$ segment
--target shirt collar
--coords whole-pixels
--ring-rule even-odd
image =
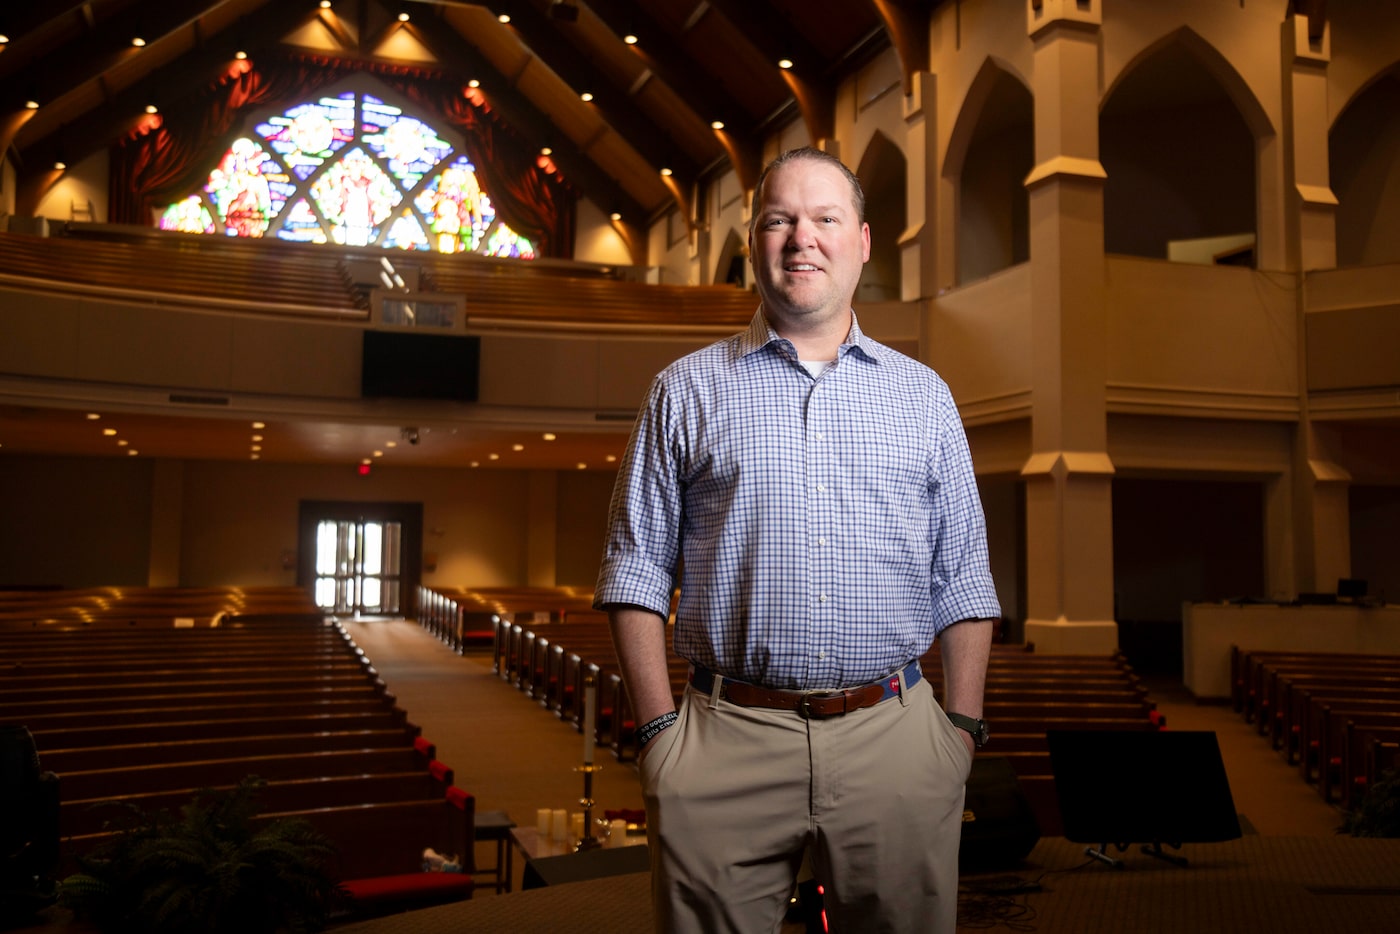
[[[737,356],[742,359],[772,344],[781,344],[789,355],[796,359],[795,349],[791,343],[777,334],[767,320],[760,305],[746,330],[740,334],[737,347]],[[852,350],[859,350],[861,355],[872,362],[879,363],[879,358],[871,346],[870,339],[865,336],[860,328],[857,315],[852,308],[851,327],[846,339],[838,349],[838,358]]]

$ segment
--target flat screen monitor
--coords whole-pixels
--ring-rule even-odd
[[[1073,842],[1125,845],[1135,843],[1179,846],[1184,843],[1220,842],[1239,838],[1242,834],[1215,732],[1203,731],[1159,731],[1065,730],[1046,733],[1065,837]]]
[[[387,331],[365,330],[363,334],[361,393],[363,398],[435,399],[467,402],[476,402],[478,392],[480,339],[474,336],[415,333],[411,331]]]

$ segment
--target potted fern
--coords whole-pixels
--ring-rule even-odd
[[[334,848],[304,821],[276,821],[254,827],[256,790],[265,783],[251,776],[229,792],[200,791],[175,817],[163,811],[148,814],[131,807],[128,822],[110,841],[79,861],[80,871],[61,881],[59,898],[66,907],[107,934],[234,934],[317,931],[323,928],[340,888],[323,871]]]

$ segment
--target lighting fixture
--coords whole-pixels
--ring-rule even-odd
[[[471,79],[468,83],[468,87],[475,89],[480,87],[480,81],[477,79]]]
[[[116,429],[111,428],[107,428],[102,430],[103,435],[109,437],[114,436],[118,433]]]
[[[552,148],[547,146],[540,148],[541,155],[548,156],[552,155]]]
[[[610,220],[615,222],[621,220],[622,216],[620,212],[613,212],[609,214]]]
[[[263,436],[254,434],[250,439],[254,442],[260,442],[264,440]]]
[[[782,58],[777,62],[779,69],[788,70],[793,68],[794,64],[792,60],[788,58]]]
[[[321,9],[330,9],[332,5],[331,0],[320,0],[320,5],[319,3]]]
[[[262,449],[261,445],[254,444],[250,446],[250,450],[254,452],[260,452]]]
[[[127,452],[128,456],[139,456],[139,451],[134,449],[129,449]]]
[[[499,454],[495,453],[488,454],[489,459],[494,461],[499,459]]]
[[[398,21],[403,22],[408,22],[410,19],[410,15],[407,11],[403,11],[398,14]]]
[[[373,456],[377,458],[383,456],[384,452],[381,450],[376,450],[372,452]]]
[[[131,46],[138,48],[142,48],[147,44],[145,39],[140,36],[134,36],[131,40]]]
[[[117,444],[118,446],[125,447],[129,446],[129,442],[125,439],[118,439]]]
[[[511,17],[507,14],[503,13],[498,15],[497,19],[502,25],[511,23]]]
[[[86,419],[92,421],[100,420],[101,415],[97,413],[87,413]]]
[[[30,99],[25,102],[26,109],[33,110],[37,110],[40,105],[35,99]]]
[[[725,126],[724,122],[720,120],[714,120],[711,124],[712,129],[717,130],[723,130]]]
[[[583,462],[576,463],[576,469],[581,470],[587,470],[587,464]]]
[[[663,177],[671,177],[673,173],[669,167],[664,167],[660,169],[660,175]]]
[[[623,37],[624,44],[635,45],[639,42],[639,38],[635,34],[629,33]]]
[[[62,172],[66,170],[67,166],[65,162],[61,160],[57,160],[54,164],[54,170]]]
[[[545,432],[542,436],[543,440],[548,441],[552,441],[556,440],[557,436],[554,432]]]
[[[148,114],[154,114],[158,113],[158,109],[157,105],[153,104],[149,104],[145,106],[145,112]]]
[[[512,450],[515,452],[521,452],[526,448],[522,443],[517,443],[512,445]]]
[[[590,92],[584,92],[580,94],[580,99],[585,102],[590,102],[594,99],[594,95]]]
[[[245,50],[239,50],[234,53],[234,58],[238,60],[246,60],[248,56]]]
[[[251,424],[252,428],[256,430],[261,430],[265,428],[265,423],[260,421],[256,421]]]

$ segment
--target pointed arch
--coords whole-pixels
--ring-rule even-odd
[[[907,160],[901,149],[885,134],[877,131],[867,145],[856,172],[866,196],[866,218],[871,228],[871,256],[863,272],[857,293],[857,302],[898,301],[901,294],[901,274],[899,241],[907,224],[907,193],[908,181]]]
[[[1400,261],[1400,63],[1374,74],[1349,101],[1328,132],[1329,184],[1338,201],[1335,216],[1337,266],[1383,265]]]
[[[987,57],[972,82],[956,120],[943,163],[943,176],[950,182],[954,197],[953,211],[956,219],[954,243],[956,282],[967,283],[1029,259],[1029,199],[1023,182],[1034,166],[1034,100],[1028,84],[1014,69],[995,57]]]
[[[1259,248],[1260,176],[1274,170],[1266,155],[1274,139],[1274,125],[1238,71],[1214,48],[1189,27],[1181,27],[1141,50],[1114,80],[1100,102],[1099,114],[1099,157],[1107,176],[1104,189],[1104,243],[1106,252],[1186,262],[1255,265]]]

